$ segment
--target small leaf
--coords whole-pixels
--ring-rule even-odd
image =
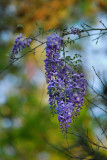
[[[65,58],[68,62],[71,58],[70,56],[66,56]]]
[[[35,22],[36,26],[39,26],[39,23],[37,21]]]
[[[8,57],[11,55],[7,54],[5,55]]]
[[[19,28],[24,28],[24,25],[20,24],[19,25],[18,23],[17,28],[21,27]]]

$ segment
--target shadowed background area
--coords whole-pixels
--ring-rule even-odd
[[[86,76],[87,80],[92,87],[87,89],[87,95],[81,113],[76,122],[71,124],[70,132],[67,136],[67,139],[60,131],[59,124],[56,116],[52,117],[48,103],[47,87],[45,77],[44,63],[45,55],[45,45],[35,50],[35,55],[33,51],[20,59],[2,73],[1,72],[9,63],[9,57],[10,57],[15,38],[19,36],[20,32],[25,37],[32,37],[38,34],[38,27],[47,30],[54,28],[59,28],[59,32],[65,26],[71,27],[72,26],[81,28],[81,24],[86,23],[90,25],[90,26],[104,28],[104,26],[98,20],[102,20],[107,27],[107,0],[38,0],[4,0],[0,2],[0,160],[49,160],[82,159],[82,157],[87,157],[87,159],[96,160],[107,160],[107,149],[100,148],[96,145],[90,143],[85,136],[89,136],[94,143],[107,147],[107,101],[100,97],[93,91],[93,87],[107,98],[107,50],[106,43],[107,39],[106,36],[99,39],[98,43],[91,38],[80,39],[69,47],[69,55],[71,56],[76,53],[82,54],[82,70]],[[19,55],[20,56],[24,54],[36,46],[41,42],[33,41],[29,48],[24,49]],[[92,67],[93,66],[102,79],[105,85],[102,84]],[[46,41],[46,36],[39,36],[38,39],[43,42]],[[74,39],[74,36],[70,37]],[[105,113],[102,109],[106,111]]]

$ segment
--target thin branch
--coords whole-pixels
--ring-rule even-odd
[[[82,23],[89,28],[94,29],[92,27],[85,23]]]
[[[59,152],[67,156],[67,157],[69,157],[69,158],[75,158],[75,159],[84,160],[84,159],[90,160],[88,158],[86,158],[86,156],[85,157],[80,157],[80,156],[79,157],[76,157],[76,156],[72,156],[66,152],[65,150],[62,150],[54,145],[48,142],[48,140],[45,137],[43,137],[45,141],[47,144]],[[87,156],[88,156],[88,155]]]
[[[105,147],[103,143],[100,138],[96,135],[96,136],[98,140],[102,145],[104,147]]]
[[[86,137],[88,136],[83,134],[83,133],[79,135],[72,132],[68,132],[68,133],[73,135],[87,140],[87,138],[90,142],[92,144],[100,148],[107,149],[107,147],[99,145],[100,144],[97,144],[94,142],[88,137]]]
[[[100,20],[99,22],[103,25],[106,30],[107,28],[104,23]]]
[[[100,30],[99,36],[97,38],[96,45],[98,43],[99,39],[101,36],[100,37],[102,30]]]
[[[17,58],[10,64],[0,71],[0,75],[1,74],[6,70],[12,66],[12,64],[13,64],[20,59],[28,54],[33,51],[36,51],[34,50],[38,48],[47,42],[43,42],[43,43],[37,46],[31,50],[30,50],[21,56]]]
[[[87,84],[94,92],[95,93],[99,96],[103,98],[103,99],[107,101],[107,98],[103,96],[103,95],[99,93],[90,85],[89,85],[88,81]]]
[[[89,33],[83,25],[81,25],[88,35],[89,36],[91,35]]]
[[[105,85],[98,74],[97,73],[93,65],[92,67],[96,75],[99,79],[103,85],[105,88],[106,86]]]
[[[0,72],[1,75],[5,70],[6,70],[12,66],[12,64],[13,64],[20,59],[25,56],[29,53],[33,51],[35,51],[35,49],[41,46],[47,42],[40,42],[42,43],[31,50],[21,56],[16,59],[10,64],[3,68]],[[93,29],[81,30],[81,33],[88,31],[96,31],[94,30],[99,31],[97,30],[107,31],[106,27],[105,29],[101,28],[91,28]],[[87,35],[79,37],[80,38],[75,38],[75,39],[71,41],[74,41],[82,38],[86,38],[86,37],[98,35],[98,33],[95,34]],[[73,33],[67,32],[68,33],[64,34],[64,36],[72,34]],[[39,36],[41,35],[39,34],[37,35],[36,36],[31,38],[32,39],[34,39]],[[107,32],[102,33],[100,34],[103,35],[103,36],[107,34]],[[36,40],[37,40],[38,39],[36,39]]]
[[[100,33],[96,33],[94,34],[82,36],[80,37],[83,38],[94,36],[99,34]],[[105,33],[101,33],[100,38],[102,34],[102,36],[103,36],[107,34],[107,32],[103,32]],[[71,41],[79,40],[81,38],[76,38]]]
[[[80,31],[81,33],[93,31],[107,31],[107,28],[92,28],[90,29],[84,29]],[[67,32],[62,35],[66,36],[74,33],[71,32]]]
[[[92,104],[103,111],[107,114],[107,111],[97,105],[85,97],[85,98],[88,102]]]
[[[104,134],[107,140],[107,136],[106,133],[105,133],[103,128],[100,122],[96,116],[95,115],[92,109],[91,107],[90,109],[92,113],[94,118],[98,124]]]

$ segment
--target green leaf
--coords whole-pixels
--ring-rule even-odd
[[[68,62],[71,58],[70,56],[66,56],[65,58]]]
[[[20,24],[19,25],[18,23],[17,28],[21,27],[19,28],[24,28],[24,25]]]
[[[39,26],[39,23],[37,21],[35,22],[36,26]]]
[[[11,55],[7,54],[5,55],[8,57]]]

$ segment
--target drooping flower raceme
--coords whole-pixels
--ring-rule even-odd
[[[66,131],[66,133],[69,126],[70,128],[69,123],[71,123],[71,119],[72,119],[79,115],[80,109],[82,109],[83,101],[84,100],[83,96],[85,95],[86,89],[86,80],[84,78],[83,74],[77,74],[72,71],[73,72],[69,72],[69,76],[71,74],[70,78],[66,73],[65,81],[67,83],[62,83],[64,84],[64,88],[61,88],[61,90],[58,97],[60,97],[61,98],[59,102],[58,101],[58,106],[56,108],[58,116],[58,120],[59,120],[62,131]]]
[[[12,53],[10,59],[10,63],[13,62],[13,61],[15,57],[15,55],[16,55],[22,50],[26,47],[29,47],[30,43],[32,40],[30,38],[25,40],[21,40],[23,39],[22,34],[21,32],[20,35],[20,36],[16,38],[15,42],[13,46]]]
[[[46,56],[47,58],[45,60],[45,66],[46,74],[47,82],[48,82],[53,79],[53,77],[57,74],[57,70],[60,62],[59,57],[60,57],[59,50],[62,44],[62,39],[58,36],[56,34],[52,34],[51,37],[47,37],[47,39],[46,46],[47,44],[46,51]]]
[[[60,126],[61,130],[67,132],[68,128],[70,127],[69,123],[71,123],[71,120],[77,116],[79,116],[78,115],[83,104],[84,98],[83,98],[85,94],[86,90],[86,81],[83,74],[76,73],[66,64],[65,66],[64,61],[63,62],[60,58],[60,50],[63,45],[63,39],[59,37],[59,36],[55,34],[51,34],[51,36],[47,37],[46,48],[46,54],[45,65],[46,75],[48,86],[49,102],[51,110],[53,113],[57,113]]]
[[[46,51],[46,56],[47,58],[43,61],[45,61],[45,65],[46,75],[48,85],[49,99],[49,103],[51,107],[52,111],[56,106],[56,99],[55,99],[57,94],[56,91],[59,88],[55,87],[59,84],[59,79],[57,79],[58,75],[58,69],[60,66],[61,61],[59,60],[60,54],[59,55],[59,50],[62,44],[62,39],[58,36],[56,34],[52,34],[49,38],[48,36],[47,39],[46,46],[47,44]]]

